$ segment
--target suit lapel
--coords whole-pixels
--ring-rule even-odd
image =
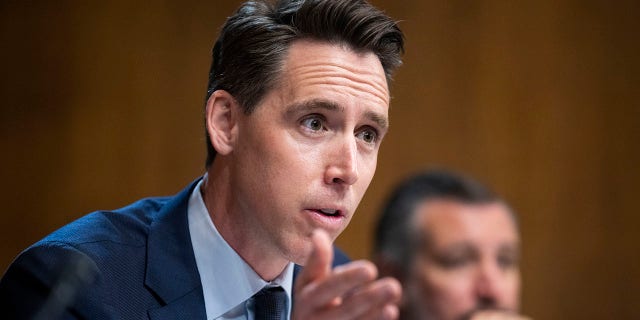
[[[183,296],[162,307],[155,309],[148,310],[149,318],[152,320],[164,320],[183,319],[187,320],[196,319],[206,319],[206,313],[203,300],[201,286],[198,286]]]
[[[147,254],[145,284],[161,301],[164,306],[149,311],[150,318],[155,320],[166,319],[206,319],[206,314],[200,279],[195,260],[189,232],[187,215],[188,201],[192,191],[198,181],[195,182],[171,199],[167,203],[160,211],[150,226],[149,234],[147,242]]]

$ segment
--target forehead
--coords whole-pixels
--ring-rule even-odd
[[[486,245],[517,244],[519,240],[517,228],[508,207],[499,202],[495,202],[483,204],[466,204],[450,200],[428,200],[419,205],[416,210],[416,225],[422,230],[427,232],[430,241],[436,246],[446,246],[451,244],[464,242],[471,243],[481,246]]]
[[[311,40],[298,40],[291,44],[284,62],[281,84],[287,89],[289,94],[296,96],[303,96],[333,93],[337,95],[357,97],[368,104],[389,107],[389,92],[383,68],[377,56],[371,52],[356,52],[343,45]]]

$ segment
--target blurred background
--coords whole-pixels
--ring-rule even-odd
[[[523,240],[523,312],[537,319],[630,319],[636,317],[640,291],[640,216],[636,210],[640,193],[640,91],[640,46],[637,34],[640,29],[640,1],[483,1],[377,0],[371,2],[399,21],[406,35],[405,65],[399,70],[392,85],[391,130],[382,146],[376,175],[354,219],[337,243],[354,258],[369,258],[373,226],[379,210],[391,188],[409,173],[432,167],[444,167],[475,176],[503,195],[520,214]],[[241,1],[7,1],[0,2],[0,106],[0,173],[2,178],[0,230],[0,273],[20,251],[53,230],[93,210],[118,208],[142,197],[174,194],[203,173],[205,154],[202,113],[212,44],[223,21]]]

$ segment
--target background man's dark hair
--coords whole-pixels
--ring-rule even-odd
[[[419,173],[411,176],[399,184],[389,198],[376,226],[374,244],[374,254],[397,266],[407,266],[411,260],[415,247],[415,243],[418,239],[412,227],[413,217],[417,206],[428,200],[452,200],[456,202],[468,204],[478,204],[498,202],[503,201],[489,189],[471,178],[443,170],[433,170]]]
[[[401,55],[403,51],[403,35],[395,21],[363,0],[282,0],[275,3],[264,1],[249,1],[243,4],[234,15],[228,18],[214,46],[207,93],[207,100],[214,91],[221,89],[228,91],[244,109],[245,113],[250,114],[266,93],[273,88],[281,74],[282,64],[287,51],[293,41],[303,39],[319,40],[344,45],[357,52],[373,52],[380,60],[389,83],[393,72],[401,63]],[[217,154],[206,133],[207,151],[206,167],[210,166]]]

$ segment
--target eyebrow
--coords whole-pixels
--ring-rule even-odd
[[[287,116],[291,116],[298,113],[304,112],[308,112],[314,110],[321,109],[329,111],[337,111],[344,112],[344,107],[339,105],[334,102],[322,99],[313,99],[295,103],[288,106],[286,112]],[[383,129],[388,129],[388,122],[387,117],[379,113],[372,111],[365,112],[365,117],[374,122]]]
[[[518,243],[504,243],[506,244],[501,244],[498,248],[498,252],[501,253],[511,253],[515,254],[519,256],[520,254],[520,248]]]
[[[371,120],[372,121],[378,124],[381,128],[386,129],[387,129],[389,125],[386,117],[378,113],[371,111],[365,112],[365,116]]]

